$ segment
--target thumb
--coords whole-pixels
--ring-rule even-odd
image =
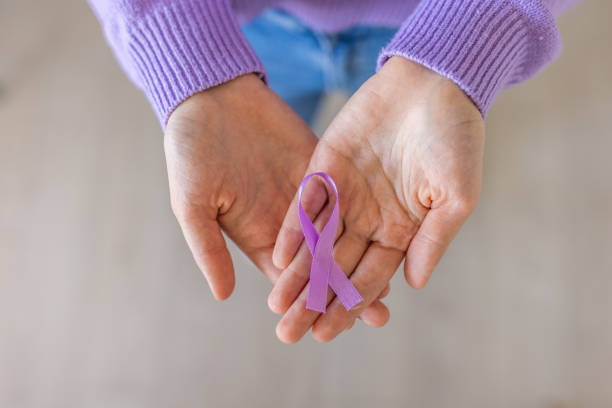
[[[223,300],[229,297],[234,289],[235,281],[232,259],[216,218],[196,211],[188,216],[177,216],[180,225],[184,236],[189,247],[198,266],[206,278],[214,297],[218,300]]]
[[[430,209],[409,245],[404,266],[405,277],[409,285],[417,289],[424,287],[433,271],[456,234],[467,219],[473,208],[466,205],[450,205]]]

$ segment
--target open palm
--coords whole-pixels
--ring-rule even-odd
[[[276,330],[282,341],[293,342],[299,340],[312,325],[314,338],[328,342],[355,320],[386,288],[389,280],[404,258],[406,280],[415,288],[423,287],[454,236],[476,205],[480,193],[484,136],[483,120],[475,106],[455,84],[433,72],[400,57],[394,57],[351,98],[329,127],[316,148],[306,172],[324,171],[333,177],[339,190],[341,220],[333,257],[363,296],[364,302],[351,311],[346,311],[340,302],[329,293],[330,304],[325,315],[304,308],[310,262],[301,236],[294,231],[300,227],[295,204],[290,206],[275,248],[274,259],[276,266],[284,270],[270,296],[269,302],[274,311],[285,313]],[[311,216],[324,220],[330,206],[325,204],[323,188],[310,188],[309,196],[302,198],[309,203]],[[387,310],[377,310],[377,316],[386,316]],[[375,309],[386,308],[380,302]]]
[[[247,75],[193,96],[179,106],[170,117],[165,136],[165,147],[172,207],[196,262],[206,277],[216,299],[225,299],[232,293],[235,281],[232,261],[221,231],[225,232],[272,282],[276,281],[281,271],[272,264],[272,251],[285,214],[301,180],[316,143],[316,137],[304,122],[275,94],[254,75]],[[364,312],[377,319],[377,302]]]

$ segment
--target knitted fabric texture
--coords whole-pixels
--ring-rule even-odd
[[[265,69],[241,32],[240,24],[253,18],[267,7],[281,8],[296,16],[314,29],[324,32],[335,32],[360,24],[399,27],[395,37],[381,52],[378,62],[379,69],[390,56],[401,56],[420,63],[454,81],[471,97],[484,116],[498,93],[509,86],[528,79],[556,57],[560,49],[560,40],[554,17],[577,0],[285,0],[170,0],[89,0],[102,26],[106,37],[121,66],[133,82],[144,91],[163,127],[174,108],[189,96],[247,73],[255,73],[265,80]]]

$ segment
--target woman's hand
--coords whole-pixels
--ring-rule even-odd
[[[297,342],[312,325],[314,337],[320,341],[330,341],[351,324],[369,306],[383,325],[388,317],[385,305],[373,303],[386,289],[390,279],[405,257],[404,271],[407,282],[414,288],[423,287],[448,246],[479,200],[484,146],[484,122],[478,109],[457,85],[440,75],[402,57],[393,57],[353,95],[326,131],[316,148],[305,173],[324,171],[333,177],[339,190],[341,216],[340,229],[334,252],[334,258],[362,295],[364,302],[348,312],[329,292],[330,304],[324,314],[305,309],[305,305],[310,263],[307,249],[301,235],[295,200],[290,206],[274,249],[274,265],[284,270],[269,297],[269,304],[273,311],[285,314],[277,328],[278,337],[285,342]],[[310,214],[314,217],[324,205],[322,189],[313,188],[302,200],[311,203]]]
[[[227,83],[194,95],[180,105],[171,115],[165,134],[165,147],[172,207],[197,264],[206,277],[216,299],[226,299],[235,287],[233,265],[222,234],[222,229],[272,282],[276,281],[281,271],[272,264],[272,251],[284,216],[302,178],[317,141],[314,134],[292,109],[254,75],[245,75]],[[364,311],[364,321],[373,316],[377,321],[380,308],[376,301],[371,308]]]
[[[215,298],[226,299],[234,288],[234,274],[232,261],[221,233],[222,229],[273,283],[278,277],[279,271],[271,262],[273,246],[284,215],[298,186],[317,141],[315,136],[304,122],[273,92],[255,75],[249,74],[194,95],[179,105],[169,118],[165,135],[165,148],[172,207],[197,264],[207,279]]]

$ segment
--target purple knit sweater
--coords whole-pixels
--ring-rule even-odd
[[[416,61],[453,80],[472,98],[484,116],[499,91],[532,76],[556,57],[560,49],[560,39],[554,18],[576,0],[232,0],[89,0],[101,23],[107,39],[121,65],[132,81],[144,91],[163,126],[174,108],[190,95],[247,73],[257,73],[265,79],[265,69],[241,32],[239,24],[247,21],[268,7],[281,8],[296,16],[312,28],[326,32],[333,32],[359,24],[400,27],[391,42],[380,52],[378,68],[391,56],[398,55]]]

